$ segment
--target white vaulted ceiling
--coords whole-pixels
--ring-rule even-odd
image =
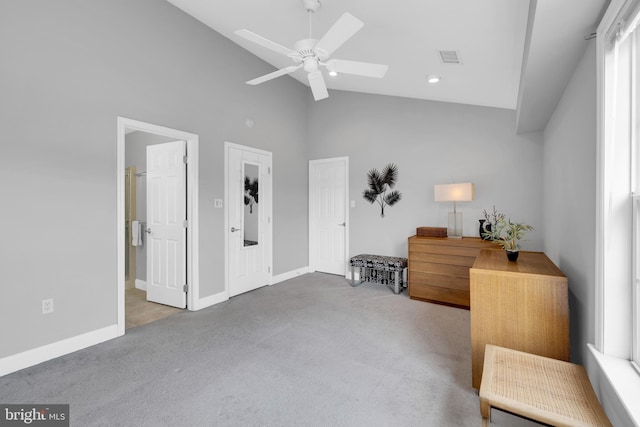
[[[321,0],[322,6],[311,18],[313,38],[321,38],[343,13],[348,12],[364,22],[364,27],[334,53],[333,58],[384,64],[390,65],[386,77],[379,79],[341,74],[335,77],[325,76],[327,88],[332,89],[512,109],[518,109],[518,131],[541,130],[553,111],[561,93],[586,46],[585,35],[591,33],[608,0],[404,0],[396,2],[377,0]],[[309,37],[309,17],[301,0],[167,0],[173,4],[278,69],[293,65],[289,58],[238,37],[233,31],[244,28],[292,49],[296,41]],[[438,50],[458,51],[462,64],[443,64]],[[237,77],[243,81],[258,77],[263,73],[248,69],[245,74]],[[300,69],[291,76],[308,86],[306,73]],[[434,85],[427,82],[426,75],[441,75],[441,82]]]

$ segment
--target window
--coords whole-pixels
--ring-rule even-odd
[[[597,246],[598,250],[598,277],[601,302],[597,344],[603,353],[631,361],[637,368],[640,361],[640,98],[640,30],[638,26],[640,19],[640,0],[627,0],[612,3],[599,29],[599,52],[602,59],[600,74],[601,89],[600,94],[601,117],[599,161],[599,229]]]
[[[636,369],[640,372],[640,29],[638,25],[640,17],[640,11],[636,11],[630,28],[631,32],[625,40],[623,32],[619,48],[624,52],[626,62],[622,64],[625,68],[625,72],[630,82],[628,97],[630,124],[629,137],[631,148],[631,188],[633,233],[632,231],[633,247],[632,308],[632,360]]]
[[[598,366],[590,372],[601,384],[601,401],[614,425],[640,425],[640,408],[637,404],[640,387],[640,326],[638,318],[640,314],[639,278],[640,274],[640,28],[636,28],[640,19],[640,0],[612,0],[597,30],[597,64],[598,114],[596,243],[595,346],[588,346]]]

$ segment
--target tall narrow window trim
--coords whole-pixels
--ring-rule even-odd
[[[640,46],[640,31],[636,31],[640,17],[640,12],[636,11],[636,15],[633,20],[632,26],[623,35],[622,45],[629,49],[630,62],[629,66],[630,84],[630,118],[631,160],[632,211],[633,225],[633,262],[632,301],[633,306],[632,315],[632,362],[635,368],[640,372],[640,107],[640,63],[640,54],[638,50]],[[629,35],[628,40],[623,40],[625,35]]]
[[[604,211],[602,252],[604,261],[603,336],[602,349],[605,353],[628,359],[637,367],[640,362],[640,74],[640,32],[638,26],[640,19],[640,0],[629,0],[623,2],[613,23],[605,33],[604,48],[604,163],[602,203]]]
[[[632,322],[632,364],[640,375],[640,315],[639,311],[640,305],[640,194],[634,192],[633,197],[633,211],[632,215],[633,219],[633,238],[634,242],[633,249],[634,270],[633,279],[632,299],[633,303]]]
[[[640,359],[640,254],[640,76],[640,32],[638,25],[640,21],[640,0],[611,0],[597,30],[597,87],[598,129],[597,142],[595,296],[595,345],[588,346],[597,363],[590,373],[598,382],[605,381],[611,388],[600,388],[601,401],[614,425],[640,425],[640,410],[637,403],[640,392],[640,371],[637,366]]]

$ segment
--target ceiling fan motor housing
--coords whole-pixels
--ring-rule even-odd
[[[327,59],[327,55],[320,50],[316,50],[315,47],[317,43],[317,39],[303,39],[295,43],[294,49],[297,55],[292,57],[295,62],[303,62],[306,72],[316,71],[318,67],[318,63]],[[311,67],[313,69],[307,69]]]
[[[315,56],[315,52],[314,48],[318,40],[309,38],[310,39],[302,39],[295,43],[294,49],[303,60],[307,57],[311,56]]]

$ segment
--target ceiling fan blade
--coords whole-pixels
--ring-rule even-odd
[[[252,85],[256,85],[267,81],[293,72],[302,67],[302,64],[297,66],[289,66],[282,69],[277,70],[273,72],[254,79],[246,82],[246,84]]]
[[[284,55],[289,55],[297,53],[290,48],[285,47],[265,38],[250,31],[245,29],[235,31],[235,34],[245,39],[253,42],[259,45]]]
[[[355,75],[378,78],[383,78],[387,71],[388,65],[369,63],[354,61],[335,59],[330,59],[326,65],[327,69],[335,71],[339,73],[351,74]]]
[[[356,33],[364,26],[363,22],[348,13],[344,13],[332,27],[328,31],[316,45],[314,48],[329,56],[344,43]]]
[[[308,80],[315,100],[317,101],[323,99],[328,98],[328,93],[326,85],[321,71],[316,71],[308,73]]]

